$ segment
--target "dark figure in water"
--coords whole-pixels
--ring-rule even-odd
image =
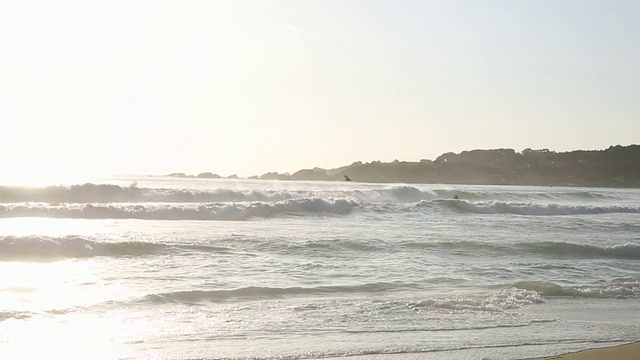
[[[344,175],[345,181],[351,181],[351,179],[346,175]]]
[[[456,200],[460,199],[459,198],[458,195],[454,195],[453,199],[454,198]]]

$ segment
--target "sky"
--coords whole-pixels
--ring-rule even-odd
[[[543,0],[335,1],[40,1],[1,1],[0,6],[0,168],[5,175],[44,176],[55,174],[151,174],[215,172],[221,175],[257,176],[269,171],[288,172],[315,167],[334,168],[354,162],[433,159],[444,152],[496,148],[547,148],[553,150],[596,149],[640,143],[640,1]]]

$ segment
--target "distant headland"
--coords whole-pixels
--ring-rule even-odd
[[[275,180],[298,180],[343,181],[347,179],[358,182],[391,183],[434,183],[492,185],[582,186],[589,187],[640,187],[640,145],[622,146],[618,145],[602,150],[579,150],[567,152],[557,152],[546,149],[534,150],[528,148],[520,152],[510,149],[500,149],[464,151],[458,154],[451,152],[443,154],[433,160],[424,159],[417,162],[396,161],[385,163],[378,161],[364,163],[359,161],[336,169],[302,169],[292,174],[271,172],[258,176],[252,176],[251,179]],[[194,176],[181,173],[174,173],[167,175],[172,177],[221,178],[218,174],[206,172]],[[236,174],[225,178],[237,178]]]

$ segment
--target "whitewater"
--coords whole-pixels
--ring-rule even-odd
[[[138,177],[99,179],[84,183],[31,187],[8,183],[0,185],[0,358],[15,359],[356,359],[523,359],[640,340],[640,189],[401,184]]]

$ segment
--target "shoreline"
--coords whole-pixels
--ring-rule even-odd
[[[527,359],[530,360],[640,360],[640,341],[636,341],[630,343],[614,346],[593,348],[579,351],[565,354]]]

